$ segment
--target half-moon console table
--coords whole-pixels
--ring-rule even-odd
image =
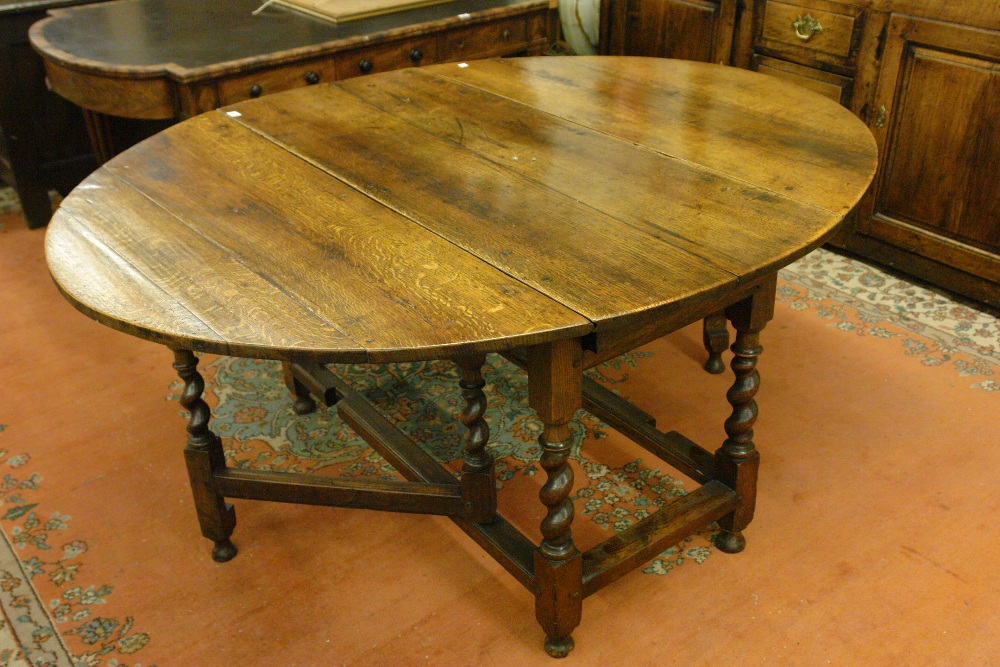
[[[31,26],[30,41],[44,61],[51,89],[83,108],[96,155],[102,163],[117,153],[104,115],[153,120],[183,119],[232,103],[298,87],[408,67],[466,59],[541,53],[554,42],[554,12],[549,0],[461,0],[335,24],[275,5],[253,14],[264,0],[121,0],[113,3],[53,10],[51,16]]]

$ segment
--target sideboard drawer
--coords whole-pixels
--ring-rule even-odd
[[[414,66],[432,64],[438,61],[437,42],[433,35],[423,38],[394,42],[374,47],[367,47],[338,54],[336,58],[336,72],[338,80],[371,73],[389,71]]]
[[[316,83],[335,81],[335,71],[333,61],[328,58],[293,65],[263,70],[223,80],[218,83],[219,104],[222,106],[257,97]]]
[[[755,55],[752,62],[752,68],[756,71],[796,84],[825,96],[845,106],[849,105],[853,82],[850,78],[770,57]]]
[[[769,0],[766,4],[763,26],[763,39],[781,42],[846,60],[850,56],[855,30],[855,17],[850,14],[822,10],[804,3],[790,3]]]
[[[482,58],[507,54],[527,47],[528,29],[526,17],[520,17],[506,20],[472,26],[445,34],[443,49],[441,56],[442,61]]]

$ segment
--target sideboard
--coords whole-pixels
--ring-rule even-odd
[[[842,103],[869,125],[879,146],[880,166],[873,186],[832,244],[994,308],[1000,305],[1000,121],[1000,3],[995,0],[934,1],[930,0],[602,0],[601,53],[671,57],[719,62],[762,72],[802,85]]]
[[[31,43],[42,58],[53,90],[83,108],[96,154],[102,163],[124,146],[115,146],[106,128],[106,116],[156,120],[183,119],[225,105],[292,88],[415,65],[520,54],[539,54],[554,42],[558,20],[551,0],[461,0],[336,24],[273,5],[254,15],[262,0],[121,0],[112,3],[55,10],[30,29]]]

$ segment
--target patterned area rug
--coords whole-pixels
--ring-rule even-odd
[[[94,555],[86,536],[73,530],[72,509],[46,500],[46,481],[29,452],[6,445],[10,429],[0,424],[0,462],[2,481],[0,560],[0,665],[29,666],[150,667],[143,650],[156,637],[141,617],[102,612],[115,593],[116,582],[90,577],[88,564]],[[820,249],[781,272],[778,293],[779,305],[802,317],[822,320],[844,337],[858,337],[927,367],[946,367],[974,392],[997,392],[1000,363],[1000,324],[996,318],[859,262]],[[237,467],[393,479],[395,471],[336,417],[335,410],[299,417],[293,414],[278,363],[215,357],[202,365],[214,414],[213,428],[224,440],[229,464]],[[578,517],[573,529],[597,536],[623,530],[685,492],[685,480],[650,457],[638,456],[606,465],[590,455],[591,443],[611,437],[611,429],[582,410],[572,424],[574,444],[572,457],[579,471],[574,489]],[[460,467],[462,426],[453,416],[461,409],[456,368],[446,361],[381,366],[339,366],[339,373],[402,429],[453,471]],[[540,424],[527,405],[527,377],[497,355],[490,355],[486,372],[491,442],[500,488],[543,473],[538,466]],[[631,380],[636,369],[657,365],[656,346],[643,348],[590,371],[596,380],[627,397],[643,389]],[[647,576],[664,576],[681,566],[703,563],[715,553],[708,531],[662,553],[641,570]],[[181,384],[163,388],[168,400],[178,400]]]
[[[828,325],[851,335],[884,339],[903,348],[907,356],[915,357],[926,366],[951,365],[960,376],[971,378],[971,387],[988,391],[1000,390],[996,373],[1000,360],[1000,320],[993,315],[893,276],[865,263],[819,249],[781,271],[777,300],[788,303],[791,310],[809,313],[830,321]]]

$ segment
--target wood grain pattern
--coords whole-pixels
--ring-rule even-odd
[[[648,58],[610,59],[577,57],[572,64],[563,58],[486,61],[464,69],[446,65],[436,68],[454,78],[529,105],[556,116],[736,178],[769,191],[774,196],[784,196],[843,215],[851,209],[871,179],[876,163],[872,137],[844,108],[767,77],[732,76],[726,69],[701,64]],[[844,197],[844,192],[858,192],[857,197]]]
[[[827,231],[836,215],[785,197],[773,197],[769,191],[654,151],[638,151],[622,140],[534,110],[530,107],[444,77],[428,69],[408,70],[373,84],[359,79],[337,86],[380,110],[394,115],[425,132],[450,141],[533,182],[540,183],[596,210],[605,211],[617,220],[700,257],[746,280],[785,256],[782,240],[813,233],[819,236]]]
[[[660,238],[620,223],[602,211],[556,191],[543,182],[532,181],[480,155],[423,132],[398,117],[378,111],[335,86],[317,88],[318,95],[301,95],[299,91],[268,99],[268,104],[237,105],[239,122],[263,134],[378,201],[600,325],[602,321],[695,296],[698,292],[735,282],[734,275]],[[544,162],[547,138],[537,137],[536,151]],[[335,118],[328,111],[337,108]]]
[[[103,322],[138,335],[209,351],[286,359],[383,361],[466,355],[577,337],[596,330],[606,351],[663,333],[657,324],[677,325],[723,307],[779,267],[823,241],[862,192],[875,165],[870,137],[862,125],[833,103],[812,115],[796,113],[797,90],[757,75],[701,64],[647,59],[549,58],[518,62],[482,61],[463,68],[441,65],[308,88],[255,100],[175,126],[108,163],[64,203],[49,239],[53,275],[72,301]],[[782,106],[771,105],[771,92],[783,92]],[[78,244],[90,260],[70,259]],[[132,278],[113,288],[115,272]],[[163,304],[151,313],[142,312],[145,303]]]
[[[156,137],[106,166],[106,170],[157,202],[164,209],[233,260],[235,265],[251,266],[266,282],[277,285],[297,303],[301,314],[281,313],[275,323],[236,341],[260,341],[278,329],[295,331],[317,318],[332,322],[370,355],[414,354],[415,349],[437,347],[440,356],[471,341],[504,340],[513,335],[526,335],[529,343],[534,333],[569,328],[585,332],[593,327],[586,320],[452,246],[241,127],[221,114],[200,117]],[[271,347],[302,353],[316,352],[305,345],[271,339]],[[428,349],[418,354],[435,354]]]
[[[225,346],[201,345],[197,348],[215,353],[257,356],[278,347],[320,350],[338,349],[363,361],[363,349],[329,322],[307,311],[278,286],[239,262],[230,261],[231,255],[225,248],[210,241],[108,171],[99,170],[81,185],[83,196],[65,200],[53,225],[66,225],[64,217],[72,219],[75,232],[83,234],[108,257],[100,263],[92,256],[84,260],[91,271],[126,272],[143,278],[122,284],[134,286],[130,291],[107,289],[89,295],[88,306],[107,312],[118,321],[129,318],[154,332],[171,328],[185,343],[204,336],[206,330],[212,331],[215,339],[229,341]],[[48,236],[49,262],[53,264],[60,227],[52,227],[55,231]],[[74,278],[64,289],[72,292],[89,286],[91,279]],[[111,208],[99,203],[109,196],[119,203]],[[61,274],[53,273],[58,283],[65,284]],[[297,323],[294,329],[285,327],[290,320]]]

